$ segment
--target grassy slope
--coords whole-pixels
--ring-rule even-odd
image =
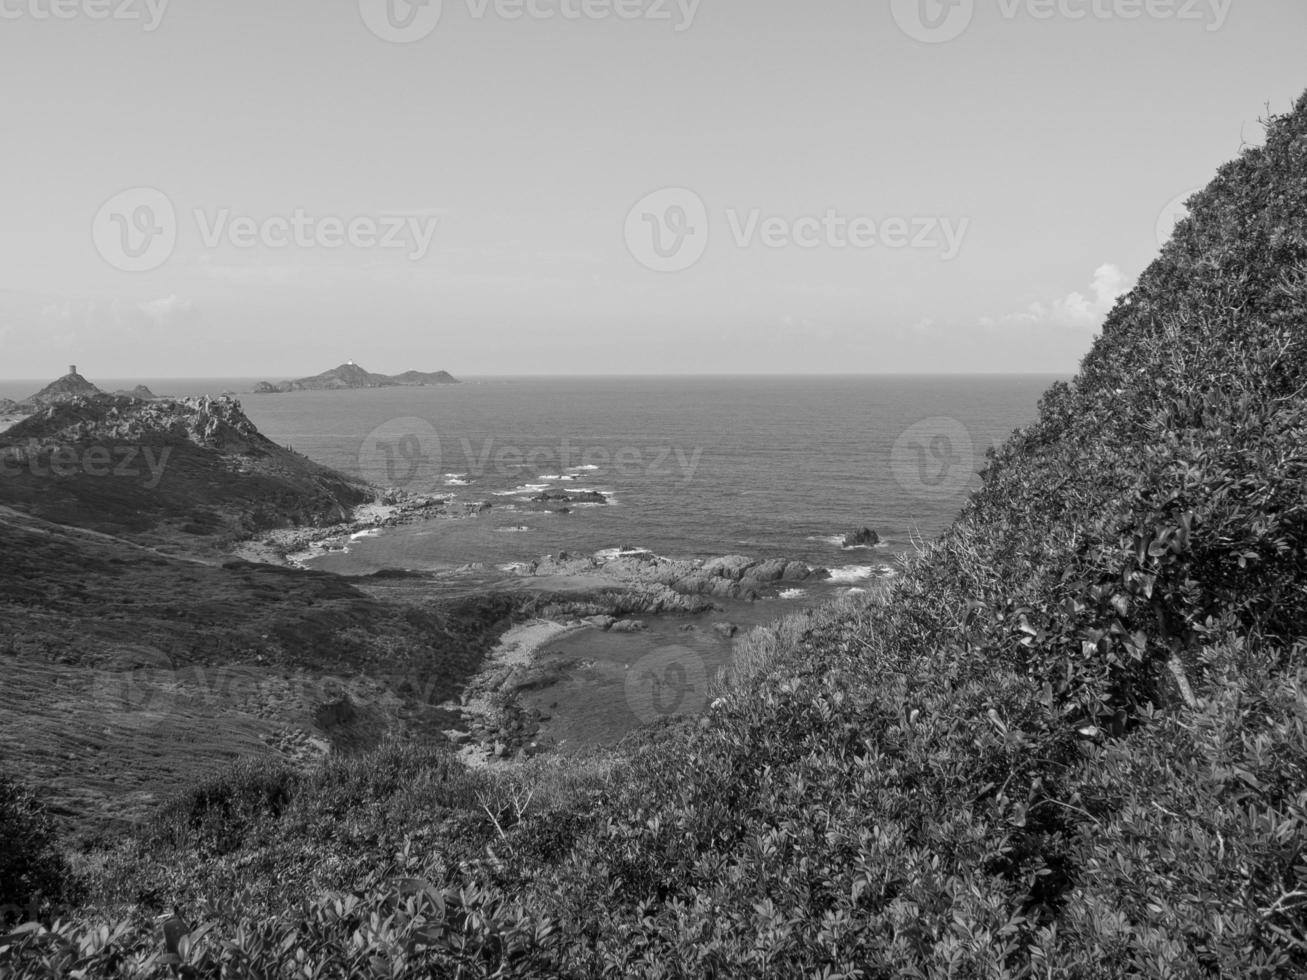
[[[629,748],[621,771],[530,771],[491,786],[435,760],[393,751],[319,775],[266,781],[239,774],[181,800],[159,819],[153,837],[123,846],[84,920],[143,915],[147,882],[162,881],[216,928],[185,954],[200,969],[283,969],[299,957],[320,975],[348,976],[383,967],[389,975],[654,976],[1294,976],[1307,969],[1307,793],[1307,717],[1303,673],[1307,616],[1307,98],[1192,202],[1193,215],[1109,321],[1075,382],[1048,392],[1038,421],[996,453],[983,488],[951,530],[916,561],[885,600],[787,625],[739,666],[732,689],[705,722],[670,729]],[[24,938],[21,960],[35,976],[55,961],[149,965],[159,943],[130,920],[107,952],[83,926],[62,930],[76,944],[60,954],[51,936]],[[215,841],[213,826],[235,815],[240,837]],[[293,905],[285,897],[325,888],[348,892]]]
[[[224,567],[162,556],[146,548],[29,518],[0,516],[0,620],[6,625],[0,644],[0,772],[42,786],[63,819],[82,829],[102,828],[107,818],[135,817],[157,800],[245,755],[269,755],[268,743],[287,728],[315,732],[314,706],[333,697],[325,677],[353,684],[362,676],[413,696],[405,706],[378,690],[375,717],[362,710],[354,728],[333,733],[337,742],[375,743],[386,730],[448,727],[449,718],[426,710],[450,698],[473,673],[512,609],[509,602],[490,597],[434,606],[417,594],[375,596],[334,576],[234,562]]]
[[[225,561],[223,543],[261,527],[336,521],[371,495],[370,489],[270,442],[228,401],[152,403],[106,396],[55,405],[0,435],[0,452],[9,451],[0,489],[0,772],[39,785],[63,823],[80,831],[102,829],[111,820],[139,817],[164,796],[247,755],[268,757],[276,745],[303,754],[309,734],[351,749],[378,743],[386,732],[439,732],[451,719],[435,707],[451,697],[475,670],[512,607],[493,596],[433,606],[417,584],[391,583],[377,595],[332,576]],[[324,679],[354,680],[369,675],[371,703],[348,724],[323,733],[314,709],[335,697]],[[55,450],[72,451],[72,475],[46,476]],[[164,465],[157,486],[140,451],[144,446]],[[135,474],[113,472],[124,459]],[[101,461],[81,465],[96,450]]]

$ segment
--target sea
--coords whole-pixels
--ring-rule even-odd
[[[472,590],[539,556],[645,550],[676,560],[738,555],[798,559],[831,572],[828,581],[796,583],[757,602],[721,600],[717,611],[697,617],[651,617],[640,634],[620,635],[589,629],[569,633],[537,649],[533,662],[562,671],[561,682],[520,699],[542,719],[539,738],[554,751],[568,755],[614,745],[630,732],[665,716],[702,711],[714,696],[714,678],[731,663],[747,631],[847,594],[869,591],[896,575],[905,556],[947,529],[975,488],[988,450],[1034,419],[1039,398],[1056,376],[694,377],[484,377],[442,387],[252,394],[253,379],[90,379],[107,391],[146,385],[159,396],[233,393],[263,434],[321,463],[409,493],[442,496],[466,519],[428,521],[354,535],[306,564],[349,577],[391,568],[440,572],[438,588]],[[604,496],[569,504],[567,514],[540,507],[532,498],[551,491]],[[0,396],[22,400],[44,384],[0,381]],[[875,546],[845,546],[845,535],[866,528],[877,532]]]
[[[1034,418],[1039,396],[1058,378],[1048,375],[831,377],[486,377],[438,387],[252,394],[253,379],[95,379],[107,391],[144,384],[160,396],[233,393],[263,434],[326,465],[388,487],[451,498],[453,505],[490,503],[475,520],[425,523],[358,538],[313,562],[317,568],[345,574],[365,574],[379,569],[448,570],[472,564],[506,565],[560,552],[587,554],[616,549],[646,549],[668,558],[706,558],[725,555],[790,558],[829,568],[835,581],[852,585],[893,572],[899,556],[937,535],[952,521],[974,488],[988,449]],[[608,503],[576,503],[566,515],[543,511],[530,498],[549,491],[604,493]],[[844,535],[866,527],[882,538],[878,548],[845,548]],[[0,397],[24,398],[45,382],[0,382]]]

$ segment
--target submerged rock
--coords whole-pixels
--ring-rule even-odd
[[[865,527],[845,535],[843,546],[847,548],[875,546],[880,543],[880,537],[878,533],[870,528]]]
[[[646,630],[647,626],[643,621],[637,620],[626,620],[614,623],[610,628],[610,632],[628,634],[642,632]]]

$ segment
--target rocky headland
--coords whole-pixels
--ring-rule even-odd
[[[585,556],[574,556],[566,553],[542,558],[516,568],[514,573],[528,577],[591,576],[608,580],[618,585],[642,589],[662,588],[680,596],[701,596],[750,601],[772,594],[781,586],[824,581],[831,577],[828,570],[785,558],[760,559],[743,556],[725,556],[711,559],[677,560],[665,558],[641,549],[620,549],[614,552]]]
[[[349,520],[354,507],[376,500],[376,489],[320,465],[262,436],[234,399],[207,397],[146,401],[135,398],[100,394],[59,396],[0,434],[0,461],[6,472],[0,483],[0,504],[58,523],[84,527],[182,551],[220,551],[263,530],[286,527],[327,527]]]
[[[446,371],[426,372],[411,370],[398,375],[383,375],[370,372],[351,361],[317,375],[279,383],[259,382],[254,389],[255,394],[267,394],[311,390],[334,390],[403,387],[416,387],[460,384],[458,380]]]

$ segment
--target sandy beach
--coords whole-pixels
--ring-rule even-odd
[[[470,723],[478,719],[488,723],[493,722],[498,714],[483,681],[502,672],[516,668],[529,668],[534,665],[537,652],[547,644],[563,636],[589,628],[585,626],[566,625],[546,620],[534,620],[514,627],[504,634],[495,648],[486,659],[478,676],[467,688],[460,701],[447,703],[444,707],[462,712]],[[472,742],[459,748],[458,756],[465,764],[477,768],[489,767],[493,758],[491,746]]]

